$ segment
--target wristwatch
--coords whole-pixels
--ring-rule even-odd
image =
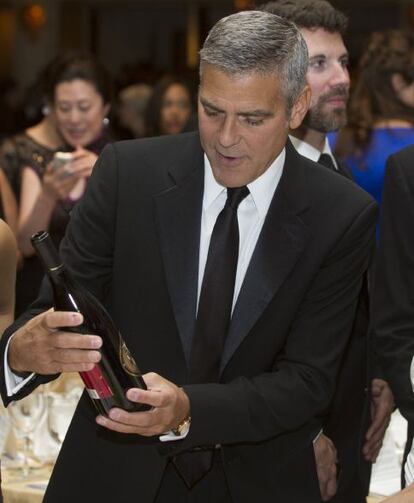
[[[177,436],[184,436],[188,434],[190,428],[191,422],[191,416],[187,416],[183,421],[179,423],[177,427],[171,430],[174,435]]]

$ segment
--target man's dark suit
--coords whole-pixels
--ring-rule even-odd
[[[383,193],[380,226],[380,242],[376,260],[374,282],[372,307],[373,329],[377,351],[387,379],[393,392],[397,406],[408,421],[407,449],[410,449],[414,431],[414,396],[410,376],[410,367],[414,352],[414,237],[413,229],[414,213],[414,146],[410,146],[389,157],[386,168]]]
[[[279,501],[286,503],[320,503],[312,442],[321,425],[317,417],[329,405],[339,361],[349,335],[363,274],[369,263],[374,238],[375,204],[368,195],[350,182],[299,156],[289,142],[283,174],[273,199],[235,307],[222,358],[220,384],[185,384],[196,310],[199,241],[203,186],[203,155],[197,133],[172,137],[119,143],[106,148],[95,169],[85,197],[75,210],[60,252],[75,276],[105,303],[143,372],[154,371],[184,387],[190,399],[192,423],[186,440],[160,445],[156,440],[115,433],[97,426],[87,396],[82,397],[62,448],[44,502],[131,502],[133,497],[143,503],[153,502],[169,455],[198,445],[223,445],[220,452],[230,493],[236,503]],[[46,286],[36,307],[42,309],[51,304]],[[11,327],[1,342],[2,353],[7,339],[16,327]],[[7,400],[2,382],[2,396]]]
[[[371,464],[364,459],[362,452],[365,435],[368,429],[370,420],[370,379],[368,350],[369,302],[367,277],[365,277],[350,338],[342,359],[333,400],[323,424],[324,433],[332,440],[337,450],[339,462],[341,467],[337,494],[330,501],[334,503],[365,503],[369,488]],[[338,173],[353,181],[352,175],[344,163],[336,159],[338,167]]]

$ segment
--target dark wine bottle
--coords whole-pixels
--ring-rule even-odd
[[[45,269],[52,286],[54,307],[56,311],[69,311],[82,313],[84,321],[81,326],[73,327],[61,327],[66,331],[78,333],[99,335],[103,341],[101,349],[101,359],[91,371],[79,372],[88,393],[99,413],[107,416],[111,408],[118,407],[130,412],[148,410],[147,405],[132,402],[126,398],[126,391],[130,388],[134,387],[146,389],[145,383],[135,361],[105,308],[93,295],[75,281],[62,262],[48,232],[40,231],[33,235],[31,239],[32,244]]]

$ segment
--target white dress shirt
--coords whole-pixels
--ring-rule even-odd
[[[303,156],[315,162],[318,162],[320,155],[323,153],[327,154],[331,157],[335,167],[338,171],[338,166],[335,158],[330,147],[327,137],[325,139],[324,147],[322,152],[317,149],[313,146],[306,142],[291,135],[289,137],[293,145],[298,152]]]
[[[238,209],[239,241],[239,252],[233,299],[233,309],[235,304],[262,227],[275,191],[277,187],[282,174],[285,157],[285,148],[267,170],[259,177],[247,186],[250,194],[240,203]],[[216,182],[207,155],[204,159],[205,172],[203,201],[201,225],[198,284],[198,300],[199,300],[201,288],[211,235],[217,218],[226,203],[227,195],[227,189]]]

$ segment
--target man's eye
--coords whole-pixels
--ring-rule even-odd
[[[340,63],[343,68],[347,68],[349,65],[349,59],[347,58],[345,58],[340,60]]]
[[[309,65],[312,69],[319,70],[321,70],[325,68],[326,66],[326,60],[322,58],[314,60],[312,60]]]
[[[263,119],[252,118],[248,118],[248,116],[245,120],[248,125],[253,126],[259,126],[263,124]]]
[[[210,117],[214,117],[218,115],[218,112],[217,111],[205,108],[204,111],[206,115]]]

